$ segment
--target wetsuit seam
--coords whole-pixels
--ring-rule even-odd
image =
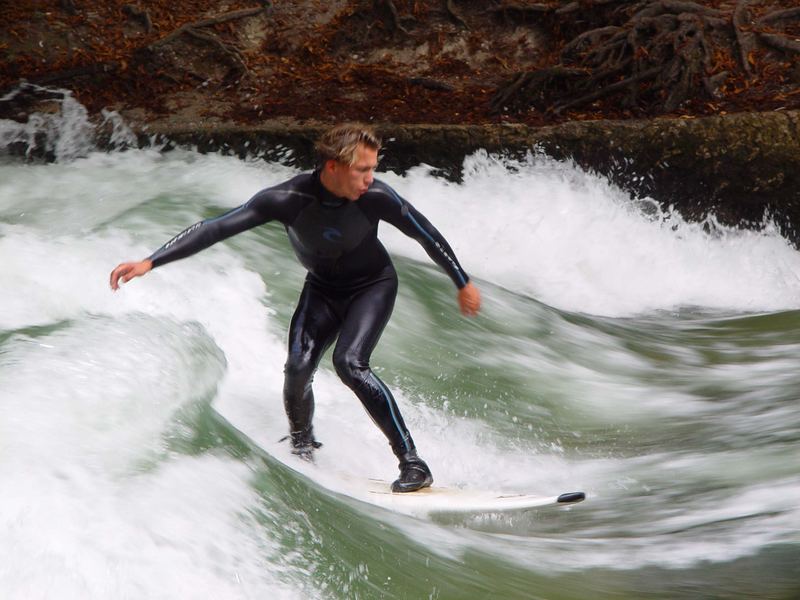
[[[406,435],[400,425],[396,415],[391,397],[384,384],[370,370],[367,377],[371,377],[375,381],[383,396],[385,401],[388,405],[392,420],[401,438],[402,442],[406,449],[409,450],[409,448]]]

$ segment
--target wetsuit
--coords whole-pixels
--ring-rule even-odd
[[[314,440],[311,431],[314,403],[311,384],[321,356],[339,335],[332,359],[337,373],[344,383],[354,391],[370,415],[386,436],[395,454],[399,456],[415,448],[392,394],[369,367],[369,359],[392,312],[397,290],[397,277],[389,255],[376,236],[380,220],[388,222],[419,242],[434,261],[446,271],[458,288],[465,286],[469,279],[441,234],[417,211],[385,183],[374,180],[367,192],[354,202],[335,196],[324,187],[317,171],[297,176],[279,185],[260,191],[245,204],[218,217],[197,223],[176,236],[150,257],[154,267],[188,256],[238,233],[273,220],[283,223],[295,253],[308,273],[290,328],[288,357],[285,366],[284,401],[292,436]]]

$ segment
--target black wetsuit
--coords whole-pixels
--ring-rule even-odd
[[[273,220],[281,222],[285,227],[294,251],[308,273],[290,328],[288,357],[285,367],[284,402],[292,433],[310,432],[314,406],[311,384],[321,356],[339,334],[332,359],[337,373],[344,383],[354,391],[370,415],[386,436],[397,456],[415,448],[391,392],[369,367],[370,356],[392,312],[397,290],[397,277],[389,255],[377,237],[379,220],[386,221],[418,241],[436,263],[446,271],[458,288],[465,286],[469,279],[441,234],[417,211],[385,183],[375,180],[367,192],[354,202],[331,194],[321,183],[318,171],[299,175],[281,184],[261,191],[245,204],[218,217],[195,224],[173,238],[150,257],[155,267],[186,257],[238,233]]]

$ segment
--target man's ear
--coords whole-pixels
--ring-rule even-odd
[[[332,174],[336,171],[337,161],[333,159],[329,159],[324,162],[323,170],[328,172]]]

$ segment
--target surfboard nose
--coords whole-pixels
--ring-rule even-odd
[[[585,492],[568,492],[562,494],[558,496],[557,501],[559,503],[574,503],[583,501],[585,498]]]

